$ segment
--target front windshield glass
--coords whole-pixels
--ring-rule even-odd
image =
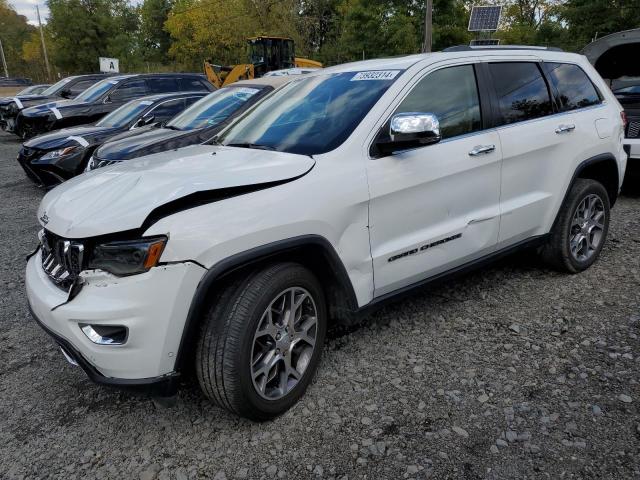
[[[68,77],[63,79],[52,85],[42,92],[42,95],[49,96],[49,95],[53,95],[57,93],[68,83],[73,79]]]
[[[640,84],[638,85],[633,85],[618,89],[614,91],[614,93],[619,94],[625,94],[640,95]]]
[[[311,155],[325,153],[334,149],[343,143],[373,106],[400,74],[400,69],[386,71],[370,71],[315,75],[291,82],[260,103],[245,116],[222,133],[218,140],[225,145],[253,148],[262,148],[300,154]]]
[[[97,99],[118,83],[116,80],[109,79],[105,79],[93,85],[85,90],[79,95],[77,96],[75,100],[81,102],[91,102]]]
[[[218,125],[239,109],[252,97],[261,90],[257,88],[243,87],[225,87],[210,94],[195,103],[179,115],[167,123],[167,127],[182,130],[193,130]]]
[[[96,126],[103,127],[116,127],[114,128],[124,127],[134,120],[146,109],[154,102],[147,100],[138,100],[140,99],[131,101],[120,107],[96,123]]]
[[[30,86],[20,91],[15,95],[18,96],[19,96],[31,94],[34,90],[38,89],[38,86]]]

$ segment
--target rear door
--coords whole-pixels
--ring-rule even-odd
[[[499,247],[513,244],[539,234],[546,233],[545,229],[560,191],[575,149],[576,123],[571,113],[556,116],[550,88],[542,72],[542,61],[502,61],[485,63],[496,97],[496,123],[502,147],[503,160],[501,184],[501,218],[499,240]]]
[[[497,132],[483,123],[488,110],[482,100],[487,97],[479,92],[475,67],[471,64],[459,64],[442,67],[416,78],[408,91],[391,113],[422,112],[435,114],[439,119],[443,138],[439,143],[370,159],[367,164],[370,193],[370,243],[374,268],[375,296],[386,294],[492,252],[498,237],[501,149]],[[388,135],[390,114],[377,137]]]

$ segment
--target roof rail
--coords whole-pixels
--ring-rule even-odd
[[[472,46],[466,45],[458,45],[450,47],[444,49],[443,52],[459,52],[481,50],[539,50],[559,52],[563,52],[562,48],[554,47],[535,46],[519,45],[499,45],[495,46],[485,45]]]

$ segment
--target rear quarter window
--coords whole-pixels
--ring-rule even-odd
[[[212,90],[207,83],[203,80],[196,78],[192,78],[187,77],[183,78],[179,78],[178,81],[180,85],[180,91],[208,91]]]
[[[599,93],[585,72],[577,65],[561,63],[545,63],[545,67],[549,78],[556,91],[557,103],[560,111],[569,111],[590,106],[599,104],[602,100]]]

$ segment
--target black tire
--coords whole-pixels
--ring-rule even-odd
[[[573,184],[567,197],[561,207],[548,240],[541,250],[541,255],[544,261],[553,268],[563,272],[576,273],[586,270],[595,262],[599,255],[605,242],[608,231],[610,218],[610,202],[608,194],[603,185],[595,180],[578,178]],[[571,238],[573,217],[579,205],[590,195],[596,195],[602,202],[605,216],[601,239],[591,255],[583,260],[576,258],[571,252],[570,242]]]
[[[324,294],[319,282],[309,270],[296,263],[279,263],[258,270],[241,279],[236,279],[217,295],[203,322],[196,350],[196,371],[199,383],[206,396],[218,405],[241,416],[258,421],[268,420],[284,413],[296,403],[304,393],[313,378],[321,357],[327,325],[327,312]],[[315,304],[317,321],[315,329],[315,346],[304,372],[293,388],[282,397],[274,400],[263,398],[253,383],[251,361],[254,345],[254,336],[265,311],[280,293],[293,287],[306,289]]]

